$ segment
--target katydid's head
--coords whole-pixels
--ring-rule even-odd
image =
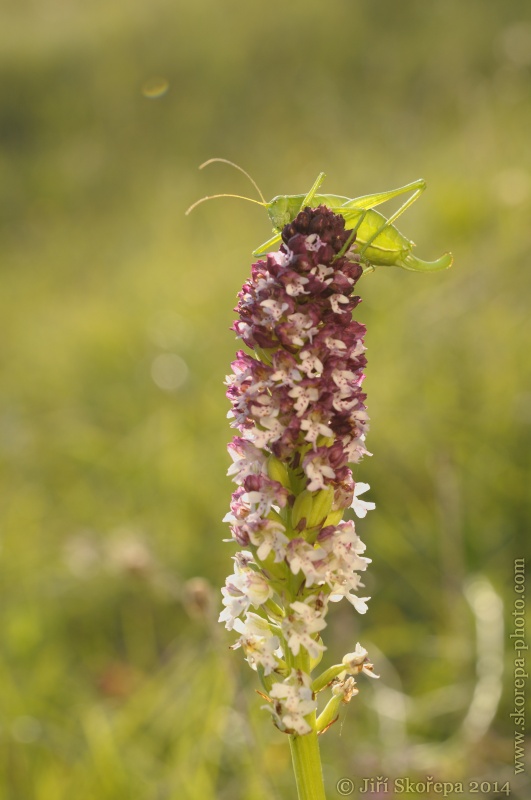
[[[309,192],[305,195],[277,196],[271,201],[266,206],[269,216],[277,232],[283,231],[284,226],[292,222],[297,216],[300,211],[307,206],[318,205],[321,201],[322,196],[317,196],[317,192],[323,181],[326,176],[322,171],[317,178]]]
[[[275,229],[280,232],[286,224],[290,223],[297,215],[300,210],[300,197],[286,196],[281,195],[274,198],[268,203],[265,204],[270,219]]]

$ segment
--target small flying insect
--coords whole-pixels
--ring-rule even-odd
[[[260,196],[260,201],[240,195],[230,194],[218,194],[201,198],[186,211],[187,215],[198,205],[208,200],[220,197],[234,197],[252,202],[265,208],[273,225],[274,236],[265,242],[252,253],[256,256],[264,255],[280,241],[282,228],[294,219],[301,210],[308,206],[314,207],[325,204],[332,212],[343,215],[346,228],[352,232],[341,253],[345,252],[355,238],[364,271],[373,271],[376,266],[397,266],[407,270],[422,272],[432,272],[449,268],[453,262],[452,253],[446,253],[436,260],[431,262],[420,259],[413,254],[414,242],[405,237],[393,224],[420,196],[427,186],[422,178],[390,191],[366,195],[352,199],[337,195],[317,193],[326,176],[320,173],[307,195],[280,195],[267,202],[253,178],[242,168],[229,160],[221,158],[212,158],[200,165],[200,169],[214,162],[226,163],[243,173],[251,182]],[[388,219],[374,207],[407,193],[412,193]]]

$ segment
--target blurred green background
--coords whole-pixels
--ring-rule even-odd
[[[0,399],[1,519],[0,797],[4,800],[212,800],[294,798],[288,743],[259,708],[258,683],[216,619],[221,585],[233,566],[222,520],[229,503],[225,377],[237,345],[230,330],[236,293],[250,270],[250,251],[271,234],[265,211],[237,200],[216,200],[185,218],[184,211],[196,198],[217,192],[253,193],[243,176],[220,164],[198,173],[198,163],[215,156],[233,159],[251,172],[266,196],[307,191],[320,170],[328,174],[323,190],[349,196],[390,189],[424,176],[429,189],[398,223],[429,260],[450,249],[456,257],[452,271],[428,276],[383,268],[361,280],[358,318],[368,325],[369,446],[374,455],[357,467],[357,479],[370,481],[377,510],[357,526],[373,561],[366,583],[373,600],[365,618],[340,605],[332,615],[325,663],[333,663],[359,640],[368,648],[382,679],[359,682],[360,694],[321,742],[328,797],[340,778],[383,775],[465,781],[484,781],[483,797],[505,797],[494,788],[509,780],[513,798],[528,797],[524,775],[514,776],[513,705],[513,562],[528,553],[530,384],[531,18],[529,2],[351,0],[260,2],[197,0],[63,1],[3,0],[0,30],[0,172],[2,379]]]

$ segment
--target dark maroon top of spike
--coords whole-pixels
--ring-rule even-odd
[[[335,253],[339,252],[345,243],[350,233],[345,230],[345,219],[340,215],[336,214],[322,204],[315,208],[305,207],[293,221],[285,226],[282,231],[282,240],[287,246],[291,238],[298,234],[307,235],[316,233],[324,243],[329,244],[333,249]]]

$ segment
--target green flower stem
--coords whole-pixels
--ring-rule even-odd
[[[319,748],[316,731],[312,729],[312,732],[301,736],[295,735],[290,735],[290,742],[293,766],[297,787],[299,800],[326,800],[323,781]],[[315,724],[315,713],[313,716],[313,724]]]
[[[289,735],[292,760],[298,794],[298,800],[326,800],[323,779],[319,747],[316,729],[316,714],[314,712],[305,718],[312,727],[312,731],[304,735]],[[309,673],[310,669],[310,658],[305,649],[302,647],[297,657],[292,657],[293,667]]]
[[[322,691],[331,681],[343,672],[345,672],[347,668],[344,663],[339,665],[334,665],[326,670],[313,681],[312,688],[315,693]]]

